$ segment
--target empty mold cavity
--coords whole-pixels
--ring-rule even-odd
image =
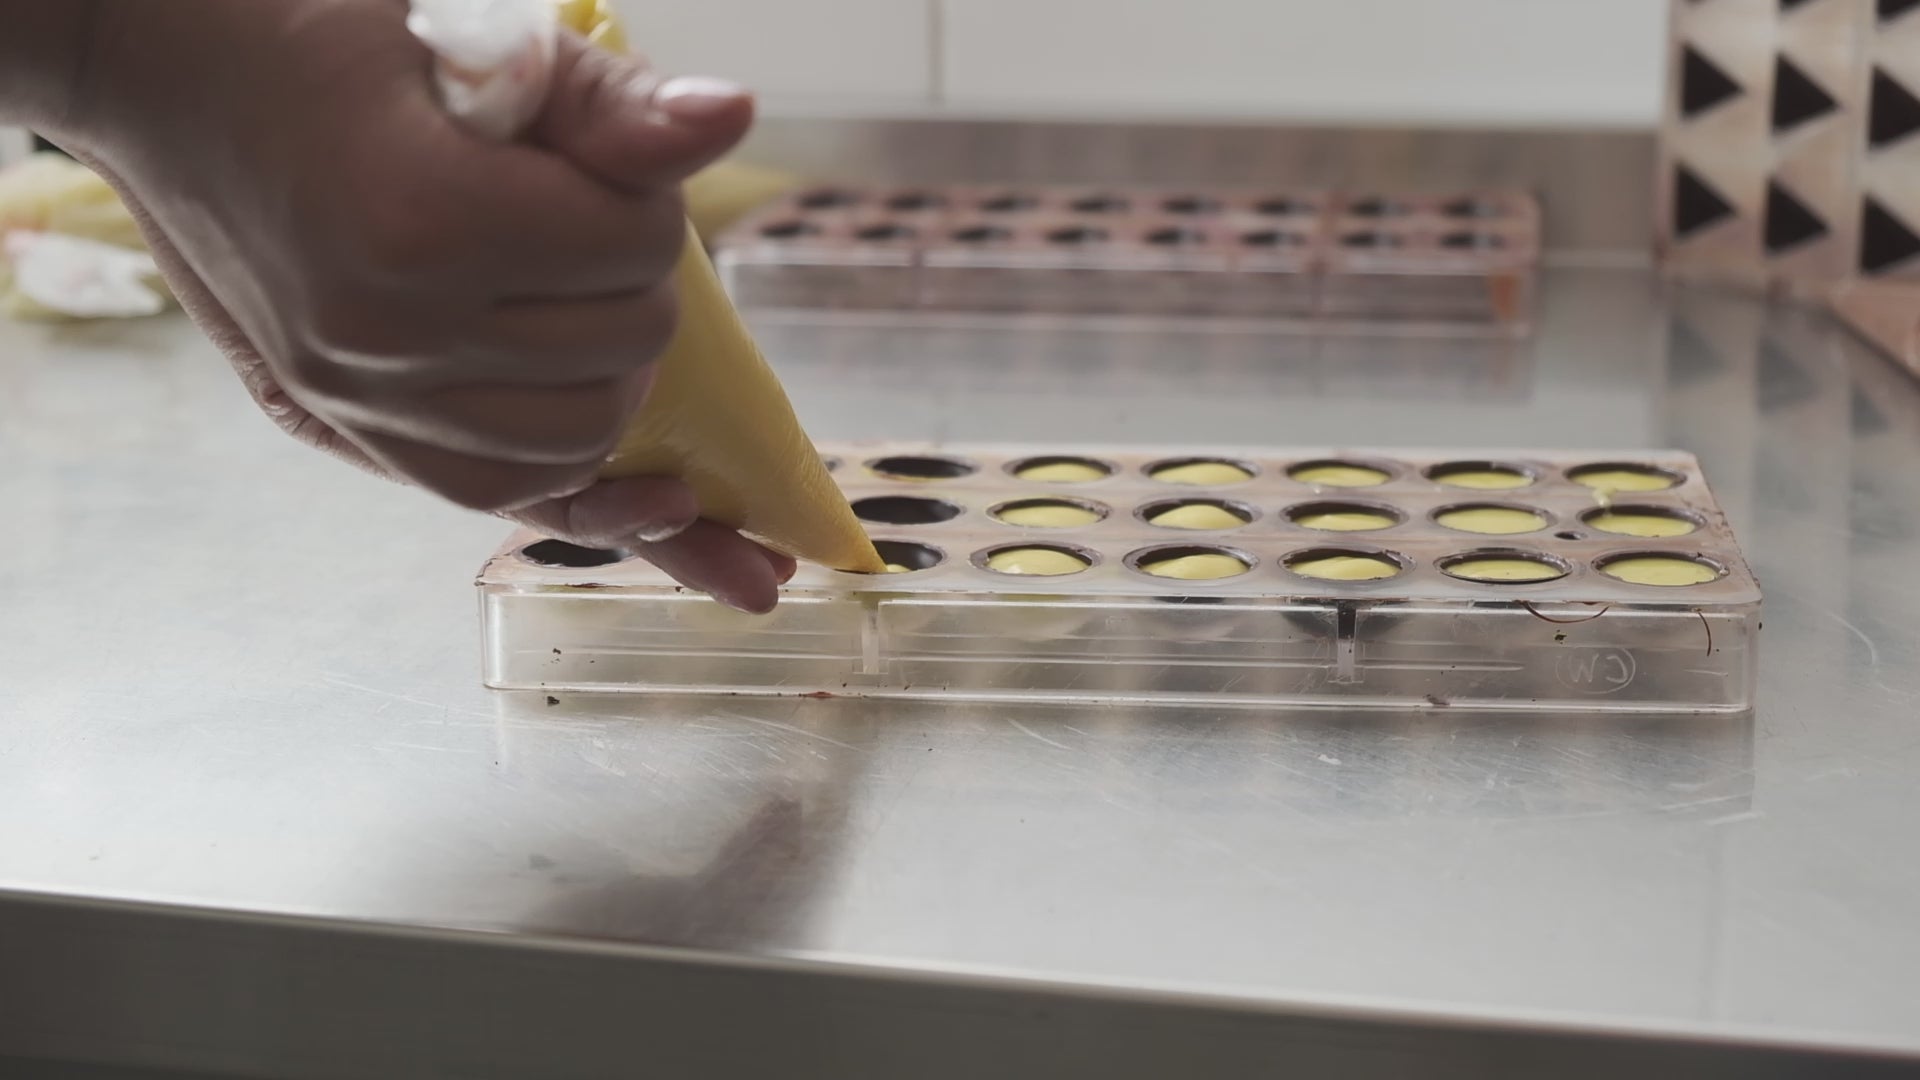
[[[1270,229],[1253,231],[1241,234],[1240,241],[1244,246],[1259,248],[1280,248],[1303,247],[1307,245],[1308,239],[1304,234],[1280,230]]]
[[[1105,505],[1089,500],[1054,498],[1037,498],[1011,501],[990,508],[989,517],[1008,525],[1023,528],[1076,528],[1095,524],[1105,519],[1111,511]]]
[[[1500,203],[1471,197],[1464,197],[1446,202],[1441,208],[1442,213],[1449,217],[1465,219],[1492,219],[1506,216],[1506,210]]]
[[[1470,231],[1463,231],[1445,234],[1440,241],[1442,247],[1452,250],[1499,250],[1507,246],[1504,238],[1496,234]]]
[[[1669,490],[1679,485],[1683,479],[1676,474],[1653,466],[1631,463],[1598,463],[1570,469],[1567,474],[1570,480],[1604,494],[1650,492]]]
[[[1068,456],[1049,456],[1024,459],[1009,465],[1008,471],[1019,479],[1031,482],[1052,483],[1083,483],[1101,480],[1111,476],[1115,470],[1111,464],[1088,458]]]
[[[873,474],[889,479],[922,482],[963,478],[976,472],[978,467],[968,462],[947,458],[919,456],[894,456],[869,461],[866,466]]]
[[[1147,504],[1136,512],[1141,520],[1157,527],[1195,531],[1222,531],[1238,529],[1252,522],[1258,515],[1254,509],[1244,504],[1226,500],[1202,499],[1172,499]]]
[[[1256,472],[1250,465],[1225,459],[1185,458],[1156,462],[1146,468],[1147,475],[1158,482],[1195,486],[1219,486],[1243,483],[1252,479]]]
[[[1256,213],[1267,216],[1292,216],[1313,214],[1317,212],[1317,206],[1310,201],[1289,197],[1277,197],[1262,200],[1255,204]]]
[[[1345,208],[1347,214],[1360,217],[1377,218],[1402,217],[1409,213],[1410,209],[1406,204],[1380,197],[1366,197],[1350,201]]]
[[[1335,532],[1354,532],[1375,531],[1394,527],[1405,519],[1400,512],[1384,505],[1348,502],[1313,502],[1287,508],[1286,515],[1288,520],[1301,527],[1318,531]]]
[[[834,189],[821,189],[804,194],[798,198],[798,204],[804,208],[817,210],[841,208],[857,204],[861,198],[856,192]]]
[[[960,505],[944,500],[913,496],[872,496],[851,503],[857,517],[863,522],[903,526],[942,524],[958,517],[965,511]]]
[[[871,242],[881,242],[911,239],[917,235],[916,229],[899,223],[885,222],[862,227],[855,234],[859,240]]]
[[[1381,467],[1364,463],[1338,460],[1318,460],[1298,464],[1288,470],[1288,477],[1297,482],[1321,487],[1360,488],[1378,486],[1386,483],[1391,477],[1389,471]]]
[[[1038,200],[1033,196],[1014,192],[998,193],[982,200],[977,205],[980,210],[992,213],[1012,213],[1033,210],[1038,204]]]
[[[1688,535],[1698,530],[1702,525],[1693,515],[1674,509],[1650,506],[1619,505],[1590,511],[1581,518],[1587,526],[1603,533],[1640,538],[1669,538]]]
[[[559,540],[550,539],[535,542],[520,549],[518,555],[524,561],[541,567],[573,569],[588,569],[612,565],[623,561],[628,557],[627,553],[618,550],[589,548]]]
[[[1284,558],[1283,565],[1293,574],[1318,581],[1357,582],[1385,580],[1400,576],[1407,564],[1404,558],[1391,552],[1341,548],[1317,548],[1295,552]]]
[[[1550,525],[1551,519],[1546,512],[1529,507],[1488,503],[1448,506],[1435,511],[1432,519],[1442,527],[1460,532],[1482,535],[1518,535],[1540,531]]]
[[[893,540],[876,540],[874,546],[891,574],[907,573],[935,568],[945,561],[945,553],[929,545],[919,543]]]
[[[1126,557],[1125,564],[1134,571],[1154,577],[1191,581],[1221,580],[1243,576],[1253,568],[1253,556],[1227,548],[1201,545],[1166,545],[1133,552]]]
[[[771,223],[762,227],[759,233],[764,237],[772,239],[789,239],[819,234],[819,229],[811,223],[795,219]]]
[[[1355,249],[1390,249],[1402,246],[1402,238],[1395,234],[1376,230],[1364,230],[1345,234],[1339,239],[1342,246]]]
[[[947,205],[946,197],[938,193],[926,191],[909,191],[895,194],[886,200],[885,205],[892,210],[905,212],[918,211],[941,208]]]
[[[1046,234],[1046,239],[1052,243],[1062,245],[1073,245],[1096,244],[1106,241],[1110,235],[1106,230],[1089,226],[1067,226],[1052,230]]]
[[[1725,568],[1702,557],[1670,553],[1635,553],[1610,557],[1597,563],[1596,568],[1605,575],[1631,584],[1666,587],[1684,587],[1711,583],[1725,575]]]
[[[1205,233],[1196,229],[1169,227],[1152,230],[1145,235],[1145,239],[1148,243],[1159,246],[1198,246],[1206,243],[1207,237]]]
[[[1440,561],[1440,569],[1449,576],[1466,581],[1489,584],[1528,584],[1554,581],[1566,576],[1572,569],[1565,561],[1543,553],[1514,549],[1487,549],[1456,555]]]
[[[1435,482],[1446,486],[1475,490],[1509,490],[1527,487],[1535,482],[1534,474],[1518,466],[1489,462],[1454,462],[1435,466],[1428,470],[1427,476]]]
[[[1221,208],[1221,203],[1216,199],[1199,195],[1176,195],[1164,199],[1160,204],[1163,211],[1173,214],[1190,215],[1199,215],[1217,213]]]
[[[983,244],[1003,242],[1012,239],[1012,231],[1001,227],[988,225],[975,225],[954,230],[950,235],[954,241],[966,244]]]
[[[1020,544],[990,548],[974,556],[974,565],[992,572],[1014,576],[1056,577],[1077,574],[1094,565],[1097,557],[1085,549],[1055,544]]]
[[[1068,204],[1073,211],[1083,213],[1124,213],[1130,209],[1130,203],[1126,198],[1111,194],[1096,194],[1076,198]]]

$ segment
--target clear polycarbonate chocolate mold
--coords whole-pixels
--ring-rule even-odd
[[[1695,461],[1689,454],[1305,449],[938,446],[879,444],[823,446],[845,491],[896,573],[867,576],[803,566],[770,616],[742,615],[683,588],[640,559],[517,534],[481,571],[486,683],[499,688],[1150,702],[1226,705],[1741,713],[1752,706],[1761,593]]]

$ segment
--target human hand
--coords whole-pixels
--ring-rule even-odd
[[[669,279],[685,230],[678,183],[731,148],[751,123],[752,101],[733,85],[702,79],[670,80],[563,36],[552,95],[525,143],[493,144],[463,131],[432,96],[427,52],[404,27],[404,6],[387,0],[208,0],[163,4],[107,0],[97,24],[92,84],[82,86],[56,133],[126,195],[183,304],[228,356],[261,407],[295,437],[375,471],[581,544],[635,549],[686,584],[747,610],[769,609],[793,562],[699,516],[695,497],[677,478],[645,477],[596,484],[594,477],[652,383],[652,362],[673,334],[675,311]]]

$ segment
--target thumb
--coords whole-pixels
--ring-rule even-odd
[[[591,45],[576,34],[562,33],[551,92],[531,131],[535,140],[613,188],[629,192],[675,185],[724,155],[743,137],[753,120],[754,100],[744,88],[724,80],[701,76],[664,77],[631,58],[616,55]]]

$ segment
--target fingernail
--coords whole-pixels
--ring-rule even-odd
[[[743,614],[757,616],[769,614],[773,609],[771,605],[761,608],[751,607],[734,598],[722,595],[718,593],[709,594],[714,600],[731,609]]]
[[[692,527],[697,519],[688,517],[687,519],[657,523],[640,528],[636,532],[637,538],[644,543],[661,543],[672,539],[682,534]]]
[[[681,76],[670,79],[653,90],[651,97],[655,107],[676,121],[697,123],[705,121],[735,106],[748,93],[744,87],[728,80],[704,76]]]

